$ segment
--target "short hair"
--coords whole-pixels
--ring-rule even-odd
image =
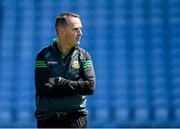
[[[55,28],[57,32],[57,28],[60,26],[65,27],[69,25],[69,20],[68,22],[70,16],[71,17],[75,17],[80,18],[80,16],[78,14],[66,12],[67,13],[61,13],[61,14],[57,16],[55,23]]]

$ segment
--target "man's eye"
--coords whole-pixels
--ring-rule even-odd
[[[77,28],[73,28],[74,31],[79,29]]]

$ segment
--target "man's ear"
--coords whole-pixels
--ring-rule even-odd
[[[65,33],[65,31],[62,27],[60,30],[59,28],[59,33],[60,35],[64,35]]]
[[[57,35],[61,35],[61,36],[65,34],[65,30],[62,28],[58,28],[57,33]]]

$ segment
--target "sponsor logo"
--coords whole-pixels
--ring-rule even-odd
[[[50,65],[54,65],[58,63],[59,62],[52,61],[48,61],[47,64]]]

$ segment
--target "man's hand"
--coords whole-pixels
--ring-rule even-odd
[[[52,86],[57,84],[56,83],[58,84],[63,78],[61,77],[55,78],[55,77],[51,77],[48,79],[48,83],[46,83],[46,86],[50,87],[54,87]],[[83,78],[81,78],[77,81],[83,81]],[[59,79],[57,80],[56,81],[58,82],[55,82],[55,79]]]
[[[56,79],[52,77],[53,78],[50,78],[48,79],[48,83],[45,83],[45,86],[49,88],[53,88],[53,85],[55,85],[54,80]]]
[[[48,81],[51,85],[55,85],[55,81],[54,83],[55,78],[53,77],[52,77],[48,79]]]
[[[53,88],[53,85],[49,83],[45,83],[45,86],[49,88]]]
[[[59,85],[63,78],[61,77],[52,77],[48,79],[48,83],[52,84],[53,85]]]
[[[81,78],[77,81],[83,81],[83,78]]]

